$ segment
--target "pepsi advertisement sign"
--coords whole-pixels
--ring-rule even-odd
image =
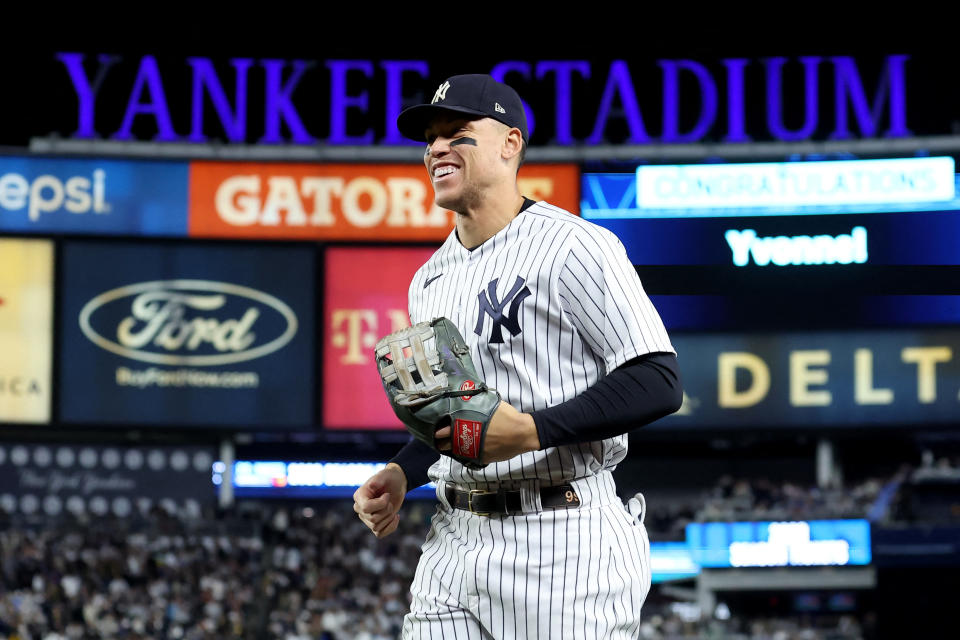
[[[314,261],[310,249],[203,246],[184,247],[99,243],[68,243],[64,248],[64,268],[61,345],[62,419],[67,422],[289,428],[312,424],[314,291]]]
[[[187,231],[187,207],[188,163],[91,159],[0,157],[0,231],[36,233],[65,233],[111,235],[184,236]]]

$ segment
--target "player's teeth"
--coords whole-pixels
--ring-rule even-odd
[[[454,172],[457,168],[450,166],[444,166],[446,167],[441,167],[435,170],[435,177],[440,177],[448,174]]]

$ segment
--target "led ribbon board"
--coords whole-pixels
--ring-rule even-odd
[[[955,196],[954,160],[950,157],[779,163],[641,166],[636,171],[636,206],[640,211],[661,210],[732,210],[738,216],[743,208],[767,208],[821,206],[914,204],[951,201]]]
[[[652,583],[658,583],[673,580],[681,580],[696,577],[700,571],[700,567],[694,561],[688,545],[684,542],[650,542]]]
[[[582,178],[581,216],[613,231],[622,240],[634,264],[701,264],[769,267],[865,264],[900,264],[921,265],[960,264],[960,201],[953,157],[814,162],[641,166],[632,174],[587,173]]]
[[[385,467],[385,463],[363,462],[297,462],[254,460],[234,461],[233,470],[233,486],[238,497],[302,497],[349,498],[370,477]],[[436,485],[431,482],[410,492],[411,497],[427,498],[435,496]],[[218,487],[222,484],[225,465],[219,461],[213,464],[213,484]]]
[[[583,176],[581,212],[587,219],[620,218],[728,217],[759,215],[802,215],[927,210],[959,208],[954,159],[950,156],[894,159],[766,163],[665,165],[639,166],[634,174],[588,173]]]
[[[870,526],[867,520],[820,520],[814,521],[771,522],[732,522],[691,523],[686,526],[686,537],[694,562],[705,568],[740,567],[834,566],[867,565],[871,563]]]

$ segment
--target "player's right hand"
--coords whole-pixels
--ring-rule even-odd
[[[407,486],[406,477],[400,466],[390,462],[385,468],[369,478],[354,494],[354,509],[358,516],[378,538],[384,538],[395,531],[399,523],[399,511],[405,497]]]

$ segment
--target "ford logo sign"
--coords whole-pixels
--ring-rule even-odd
[[[216,366],[256,359],[277,351],[291,341],[298,328],[297,318],[289,306],[275,297],[252,288],[221,282],[202,280],[165,280],[140,283],[121,287],[103,293],[90,300],[80,311],[79,324],[85,336],[99,347],[126,358],[162,365]]]

